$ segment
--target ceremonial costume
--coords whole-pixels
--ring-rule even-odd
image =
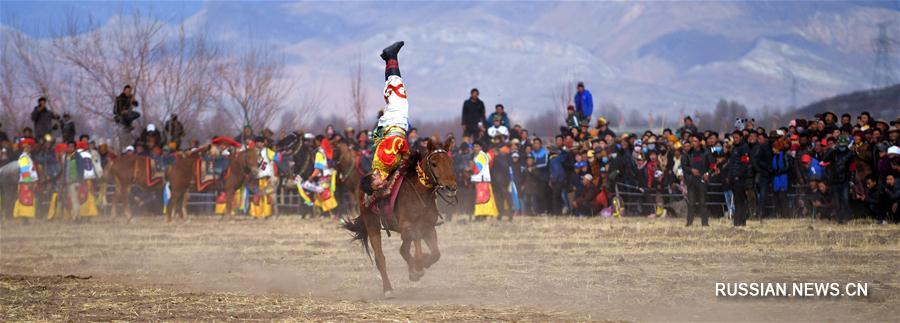
[[[94,180],[100,177],[102,173],[102,168],[99,168],[99,163],[95,163],[93,156],[90,151],[88,143],[84,141],[77,142],[77,150],[75,154],[75,158],[79,158],[81,162],[82,181],[78,187],[79,216],[98,216],[98,211],[94,189]]]
[[[474,211],[475,216],[482,216],[497,217],[499,214],[494,198],[493,191],[491,185],[491,175],[490,171],[491,159],[490,155],[481,150],[473,159],[473,174],[470,179],[472,183],[475,183],[476,191],[476,195]]]
[[[408,129],[408,108],[407,93],[402,79],[400,75],[397,54],[404,42],[397,42],[383,50],[381,56],[386,62],[384,98],[387,104],[375,130],[374,138],[375,142],[375,151],[372,164],[373,174],[373,188],[381,192],[375,192],[375,196],[386,195],[386,181],[388,177],[400,164],[403,158],[409,152],[409,146],[406,137]]]
[[[272,215],[272,206],[274,202],[274,189],[275,185],[269,186],[268,183],[277,183],[277,171],[276,162],[278,157],[275,151],[264,145],[265,138],[257,138],[256,142],[262,144],[259,150],[258,183],[259,192],[256,194],[251,202],[249,212],[251,216],[258,218],[264,218]]]
[[[18,191],[13,213],[13,218],[35,218],[35,207],[34,188],[38,180],[38,173],[33,160],[29,153],[30,149],[24,147],[33,147],[36,142],[32,139],[26,138],[21,140],[18,146],[23,147],[23,151],[19,157],[18,162],[19,168]]]

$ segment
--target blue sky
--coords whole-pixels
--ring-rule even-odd
[[[91,16],[98,24],[103,24],[112,16],[137,10],[144,12],[152,12],[160,19],[170,23],[176,23],[198,12],[205,4],[197,1],[7,1],[0,1],[0,18],[6,26],[10,19],[14,19],[24,32],[32,36],[41,37],[51,36],[51,28],[56,22],[64,21],[69,14],[79,17]]]

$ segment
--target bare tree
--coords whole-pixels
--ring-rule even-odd
[[[73,102],[80,112],[93,116],[93,120],[113,120],[112,108],[115,98],[126,83],[131,85],[139,101],[143,101],[147,97],[145,89],[152,88],[157,78],[151,65],[159,63],[166,37],[163,33],[164,24],[151,16],[135,11],[132,15],[118,15],[120,21],[111,22],[103,29],[89,17],[85,20],[79,20],[73,15],[68,16],[66,23],[53,40],[53,45],[57,57],[75,68],[76,72],[72,81],[77,83],[76,92],[72,94]],[[141,111],[145,114],[150,114],[156,108],[151,101],[141,105]],[[114,135],[108,129],[105,135]]]
[[[215,88],[213,75],[215,71],[218,54],[218,49],[205,37],[205,33],[201,33],[189,38],[182,24],[176,39],[168,45],[161,46],[161,58],[159,62],[151,67],[155,78],[154,86],[147,89],[148,94],[144,104],[157,109],[145,109],[145,119],[161,123],[170,118],[172,114],[178,114],[188,133],[196,127],[199,119],[214,100]]]
[[[350,66],[350,103],[351,111],[355,119],[355,125],[356,129],[361,129],[363,125],[365,117],[367,102],[366,96],[362,86],[363,80],[362,64],[361,55],[357,54],[354,65]]]
[[[24,104],[18,95],[17,78],[19,65],[15,64],[13,57],[13,49],[8,37],[0,37],[0,121],[9,129],[17,130],[21,128],[26,110],[20,107]]]
[[[573,74],[569,71],[564,74],[557,86],[552,89],[551,97],[556,108],[565,112],[569,105],[573,104],[576,83],[575,83]]]
[[[304,93],[299,106],[295,109],[290,109],[294,114],[294,118],[286,120],[293,120],[293,123],[291,131],[296,130],[303,129],[309,126],[311,120],[310,116],[315,112],[319,111],[322,106],[325,99],[325,94],[321,84],[309,86]]]
[[[261,129],[269,125],[281,112],[287,97],[293,87],[293,83],[285,78],[284,71],[285,62],[273,58],[267,51],[261,48],[251,48],[217,67],[217,75],[220,79],[219,89],[226,100],[226,107],[237,129],[248,124],[254,129]]]
[[[3,38],[2,70],[3,93],[4,108],[15,127],[23,126],[28,118],[21,116],[28,113],[30,105],[39,97],[47,97],[49,105],[58,113],[63,111],[68,107],[64,93],[67,83],[62,81],[63,73],[59,72],[59,63],[55,58],[48,43],[37,39],[33,39],[18,31],[8,30]],[[13,27],[18,25],[12,22]]]

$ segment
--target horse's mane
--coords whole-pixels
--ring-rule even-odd
[[[423,153],[418,149],[412,149],[407,160],[406,165],[407,168],[406,171],[407,174],[415,174],[416,170],[415,169],[417,165],[422,158],[424,158]]]

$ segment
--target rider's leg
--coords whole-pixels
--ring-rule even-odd
[[[408,108],[407,93],[400,74],[397,55],[404,42],[397,42],[383,50],[381,57],[385,62],[385,86],[384,95],[387,105],[380,119],[378,124],[382,131],[381,138],[376,144],[376,151],[373,157],[373,173],[371,179],[371,186],[376,197],[388,194],[387,179],[391,172],[398,167],[403,155],[409,150],[405,139],[408,120]]]

